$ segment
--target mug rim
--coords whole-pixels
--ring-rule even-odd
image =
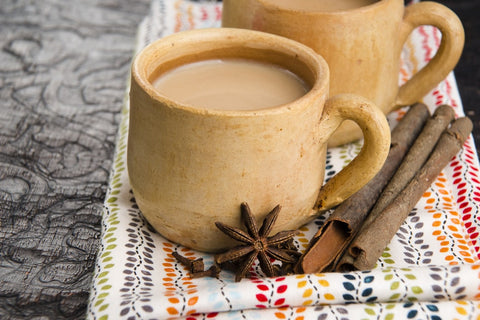
[[[375,10],[375,9],[395,0],[378,0],[373,3],[359,7],[343,10],[326,11],[322,10],[300,9],[296,9],[284,7],[284,6],[268,2],[267,4],[264,0],[258,0],[265,8],[292,12],[296,12],[304,14],[308,14],[319,15],[321,14],[326,15],[342,15],[356,13],[362,13],[366,11]]]
[[[320,95],[328,96],[330,71],[324,58],[310,48],[296,41],[280,36],[264,32],[237,28],[225,28],[209,28],[183,31],[175,33],[155,41],[143,48],[134,58],[131,69],[131,76],[150,97],[157,101],[174,108],[188,112],[205,115],[228,116],[255,116],[287,112],[293,109],[310,107],[312,99],[319,99]],[[313,76],[310,90],[300,97],[290,102],[276,106],[250,110],[225,110],[191,105],[174,100],[156,90],[153,85],[146,70],[148,57],[160,59],[159,50],[165,50],[169,49],[172,54],[172,60],[188,56],[186,53],[175,55],[173,47],[181,47],[191,51],[190,55],[194,54],[198,47],[194,44],[199,42],[208,43],[217,48],[227,48],[237,46],[253,51],[271,51],[283,55],[290,54],[292,60],[297,59],[303,64],[308,67]],[[275,44],[274,48],[270,45],[265,44],[263,40],[273,40]],[[207,60],[201,58],[191,62]],[[309,82],[301,76],[297,74],[304,81]],[[221,54],[216,58],[222,58]],[[218,41],[222,40],[223,45]],[[278,49],[285,49],[285,52]]]

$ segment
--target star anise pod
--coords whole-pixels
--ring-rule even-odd
[[[220,265],[227,262],[240,261],[240,267],[236,275],[235,281],[239,281],[243,278],[254,262],[258,258],[261,269],[267,276],[271,277],[276,275],[275,269],[270,261],[269,257],[288,263],[294,263],[298,260],[288,252],[291,250],[282,249],[280,245],[290,240],[296,235],[297,231],[282,231],[270,237],[268,237],[278,216],[281,207],[278,205],[266,216],[260,229],[258,229],[256,222],[247,203],[241,203],[241,211],[243,222],[247,229],[247,232],[240,229],[226,225],[220,222],[215,223],[220,230],[230,237],[244,244],[233,248],[224,253],[215,255],[215,261]]]

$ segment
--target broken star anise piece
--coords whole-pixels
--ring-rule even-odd
[[[297,231],[282,231],[270,237],[268,237],[278,216],[281,207],[278,205],[266,216],[260,229],[258,229],[256,222],[247,203],[241,203],[241,211],[243,222],[247,229],[247,232],[235,227],[228,226],[220,222],[215,223],[220,230],[230,237],[244,244],[233,248],[226,252],[215,255],[215,261],[220,265],[224,263],[235,261],[239,261],[240,265],[234,281],[239,281],[243,278],[254,262],[258,258],[261,270],[265,273],[266,276],[271,277],[276,275],[275,269],[270,261],[269,257],[288,263],[294,263],[298,260],[288,252],[289,250],[282,249],[280,245],[296,236]]]

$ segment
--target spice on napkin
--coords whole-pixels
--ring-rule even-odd
[[[363,228],[351,245],[351,247],[342,258],[335,270],[339,271],[362,270],[370,269],[374,267],[376,262],[396,232],[425,191],[436,178],[448,163],[459,151],[470,134],[473,128],[473,124],[469,118],[463,117],[454,121],[450,128],[444,131],[429,158],[404,189],[400,191],[393,201],[369,224]],[[405,164],[403,167],[408,168],[410,164]],[[404,173],[399,172],[400,175]]]
[[[422,129],[430,114],[427,107],[423,104],[417,103],[411,107],[398,124],[392,131],[390,151],[384,165],[377,175],[359,191],[341,204],[337,208],[311,240],[310,245],[306,252],[301,258],[295,269],[299,273],[311,273],[331,270],[343,252],[346,247],[357,233],[371,208],[392,176],[415,139]]]
[[[337,208],[313,238],[309,247],[296,266],[296,272],[311,273],[315,272],[361,270],[373,268],[376,261],[403,221],[416,204],[423,193],[455,154],[460,150],[471,129],[471,121],[467,118],[458,119],[451,128],[447,129],[455,115],[452,108],[446,104],[438,107],[432,117],[428,118],[428,112],[425,105],[417,104],[412,106],[403,119],[392,132],[392,146],[388,157],[382,169],[372,181]],[[399,200],[398,195],[415,179],[422,186],[417,190],[409,190],[407,198]],[[368,256],[368,262],[353,262],[361,256]],[[428,170],[429,177],[418,176],[422,170]],[[452,131],[457,140],[447,139],[452,136]],[[385,210],[390,205],[397,210]],[[398,222],[391,224],[390,219]],[[395,216],[390,218],[389,214]]]

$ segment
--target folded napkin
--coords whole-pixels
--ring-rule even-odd
[[[91,319],[163,319],[167,318],[212,319],[262,318],[267,319],[345,319],[352,318],[375,319],[381,318],[396,319],[424,318],[435,319],[469,319],[480,312],[480,266],[479,233],[480,185],[478,157],[471,137],[467,140],[462,151],[453,159],[423,196],[392,240],[373,270],[363,272],[306,274],[272,278],[264,278],[257,264],[251,271],[251,278],[236,282],[232,273],[223,270],[218,278],[191,279],[187,270],[172,257],[174,250],[185,256],[203,257],[207,269],[213,264],[213,256],[188,249],[165,239],[149,226],[136,205],[130,186],[126,165],[129,101],[126,97],[113,166],[103,216],[102,242],[96,266],[87,316]],[[196,2],[185,0],[152,0],[150,13],[139,26],[137,50],[160,37],[183,30],[196,28],[219,27],[221,18],[221,2]],[[399,78],[401,84],[423,66],[431,58],[439,44],[440,33],[432,27],[422,27],[417,29],[407,42],[402,55],[404,61]],[[454,76],[450,75],[423,99],[432,113],[437,106],[444,103],[452,105],[458,117],[464,115]],[[326,179],[330,178],[355,156],[361,148],[362,141],[328,150]],[[305,249],[310,239],[327,217],[328,213],[300,229],[294,244],[301,250]],[[406,110],[400,110],[389,115],[388,120],[393,127]]]

